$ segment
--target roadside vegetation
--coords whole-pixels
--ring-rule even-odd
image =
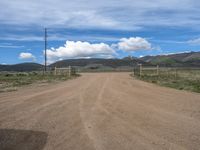
[[[154,70],[148,70],[142,71],[141,76],[136,70],[135,75],[135,77],[142,80],[153,83],[163,86],[169,87],[181,90],[185,90],[189,91],[196,92],[200,93],[200,69],[194,69],[188,68],[190,69],[182,68],[178,68],[180,69],[174,68],[161,68],[158,73]]]
[[[64,81],[78,76],[79,75],[74,75],[70,77],[69,77],[66,75],[53,75],[53,73],[49,73],[45,75],[42,74],[44,73],[38,72],[1,72],[0,75],[0,92],[6,92],[13,91],[17,90],[17,88],[22,86],[27,85],[34,83],[47,83],[59,81]]]

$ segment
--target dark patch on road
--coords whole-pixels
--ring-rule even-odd
[[[27,130],[6,129],[5,129],[0,129],[0,150],[42,150],[46,144],[47,140],[48,134],[44,132]]]

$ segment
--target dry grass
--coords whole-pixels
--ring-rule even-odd
[[[186,90],[200,93],[200,69],[184,69],[166,68],[161,68],[158,75],[153,71],[147,70],[149,71],[143,71],[141,76],[140,77],[138,73],[136,73],[136,77],[142,80],[158,84],[164,86],[170,87],[182,90]]]
[[[65,75],[60,75],[55,76],[52,74],[43,75],[42,73],[38,72],[21,73],[17,72],[13,73],[6,72],[8,73],[1,73],[0,76],[0,92],[5,92],[16,91],[18,87],[22,86],[27,85],[38,82],[41,83],[47,83],[57,81],[63,81],[74,77],[75,76],[69,77]]]

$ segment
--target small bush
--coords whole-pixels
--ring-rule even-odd
[[[30,74],[26,73],[17,73],[16,76],[28,76]]]
[[[8,73],[7,73],[3,76],[8,77],[14,76],[14,74]]]

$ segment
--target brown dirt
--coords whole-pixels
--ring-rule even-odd
[[[155,85],[131,78],[128,73],[87,73],[76,79],[53,85],[23,88],[18,91],[9,93],[0,93],[0,149],[19,150],[113,150],[200,150],[200,94],[176,90]]]

